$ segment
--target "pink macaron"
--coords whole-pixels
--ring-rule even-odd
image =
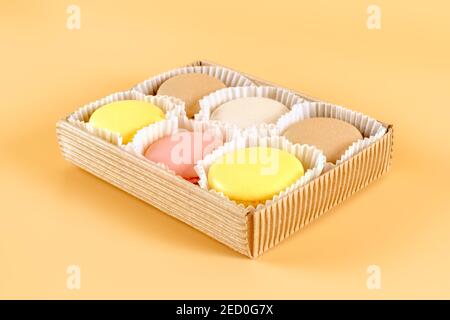
[[[175,172],[176,174],[193,183],[198,183],[198,176],[194,169],[195,164],[214,149],[223,144],[223,139],[207,132],[180,131],[171,135],[163,137],[150,145],[145,152],[144,156],[149,160],[166,165],[169,169]]]

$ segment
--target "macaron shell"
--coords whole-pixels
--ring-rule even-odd
[[[182,131],[169,136],[166,136],[156,141],[147,148],[144,155],[147,159],[157,163],[164,163],[169,169],[174,171],[178,175],[186,179],[197,181],[198,176],[194,168],[195,164],[204,157],[204,155],[210,152],[215,148],[223,144],[223,142],[221,138],[196,132]]]
[[[287,107],[281,103],[275,100],[263,97],[245,97],[231,100],[217,107],[212,113],[210,117],[211,120],[216,120],[236,125],[240,128],[244,129],[254,125],[268,124],[275,123],[281,116],[290,111]]]
[[[219,79],[207,74],[197,73],[190,73],[186,74],[181,74],[168,79],[161,84],[157,91],[157,95],[165,95],[177,97],[185,102],[186,108],[186,113],[189,118],[193,118],[195,114],[199,112],[200,108],[198,103],[201,98],[215,91],[226,87],[226,85]]]
[[[246,205],[253,205],[273,198],[273,196],[284,190],[302,176],[304,175],[304,169],[300,160],[293,155],[285,151],[273,148],[261,147],[249,147],[251,148],[240,149],[224,155],[212,164],[208,172],[208,183],[210,188],[222,193],[231,199],[239,203]]]
[[[336,163],[349,147],[356,141],[363,138],[361,132],[354,126],[344,121],[338,119],[318,117],[316,118],[308,118],[295,123],[286,129],[283,134],[287,139],[294,143],[313,145],[322,150],[326,156],[327,162]]]
[[[151,103],[145,101],[131,100],[124,100],[110,103],[103,106],[94,111],[89,120],[89,123],[98,128],[106,129],[112,132],[116,132],[120,134],[125,144],[131,141],[136,132],[140,129],[150,124],[164,119],[164,112],[159,108]]]
[[[194,177],[190,178],[185,178],[185,180],[186,180],[193,184],[198,184],[199,180],[199,177]]]

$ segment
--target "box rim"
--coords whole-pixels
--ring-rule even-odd
[[[286,89],[292,92],[305,100],[313,102],[321,102],[333,104],[333,103],[310,96],[296,90],[281,86],[269,81],[264,80],[252,75],[206,59],[200,59],[194,61],[186,66],[198,65],[203,66],[203,65],[208,66],[213,65],[223,67],[242,74],[252,80],[266,85],[278,87]],[[233,201],[227,198],[222,197],[209,191],[197,187],[186,181],[186,188],[197,189],[201,189],[204,194],[212,195],[219,199],[230,207],[236,209],[232,211],[238,211],[242,212],[243,216],[246,217],[255,212],[265,209],[268,206],[264,206],[258,209],[249,207],[243,208]],[[81,131],[94,138],[106,143],[111,146],[114,147],[131,156],[136,160],[144,162],[141,158],[129,152],[117,145],[110,143],[91,133],[85,131],[77,127],[68,120],[69,117],[72,113],[71,113],[58,121],[56,125],[57,127],[63,123]],[[293,191],[306,187],[324,175],[327,174],[341,166],[352,159],[360,153],[358,153],[334,167],[328,171],[318,176],[299,188],[294,189]],[[386,127],[386,132],[382,137],[393,131],[393,125],[384,122],[374,118]],[[153,168],[158,168],[156,169],[167,173],[165,170],[155,164],[148,162]],[[269,204],[277,203],[291,193],[289,193],[284,196]],[[176,179],[178,177],[174,176],[172,177]]]

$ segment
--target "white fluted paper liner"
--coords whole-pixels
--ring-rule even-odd
[[[267,206],[279,199],[284,197],[296,189],[306,184],[321,174],[325,164],[325,156],[320,150],[313,146],[307,145],[293,144],[284,137],[279,136],[263,137],[256,135],[242,135],[237,137],[218,148],[208,155],[194,167],[200,179],[199,184],[200,187],[213,193],[217,194],[241,207],[251,210],[258,210],[264,206]],[[278,194],[274,195],[273,198],[257,205],[256,208],[251,205],[246,207],[244,204],[236,202],[230,199],[222,193],[210,188],[208,182],[208,171],[212,164],[225,154],[241,149],[249,147],[258,147],[256,146],[276,148],[290,153],[296,156],[301,162],[305,171],[304,175]]]
[[[102,106],[116,101],[133,100],[145,101],[151,103],[160,108],[164,111],[166,119],[177,117],[183,114],[184,108],[184,102],[177,98],[165,96],[147,96],[134,90],[114,93],[96,101],[83,106],[68,116],[67,120],[76,126],[105,140],[116,145],[122,145],[123,139],[119,133],[109,131],[108,129],[97,128],[88,122],[93,112]]]
[[[196,73],[200,73],[209,75],[219,79],[228,87],[243,86],[254,86],[254,83],[250,79],[235,71],[219,66],[191,66],[174,69],[150,78],[135,86],[134,89],[146,95],[155,95],[158,89],[163,82],[170,78],[181,74]]]
[[[252,126],[248,128],[242,129],[233,124],[223,122],[216,120],[210,120],[211,115],[214,110],[221,105],[229,101],[240,98],[251,97],[263,97],[275,100],[281,103],[290,109],[296,104],[303,102],[305,100],[294,93],[286,89],[272,86],[262,86],[258,87],[234,87],[221,89],[208,95],[199,101],[200,109],[199,113],[194,117],[197,119],[203,121],[210,121],[229,130],[236,130],[241,132],[241,133],[254,134],[272,135],[275,130],[275,124],[263,124],[256,126]]]
[[[282,116],[276,123],[276,129],[281,136],[287,128],[293,124],[304,119],[316,117],[327,117],[341,120],[353,125],[362,133],[363,139],[354,142],[344,153],[336,163],[337,165],[347,160],[351,157],[372,144],[379,139],[386,133],[386,129],[383,124],[372,118],[361,113],[344,108],[344,107],[322,102],[303,102],[293,106],[291,111]]]
[[[211,136],[216,137],[224,142],[230,141],[236,137],[234,136],[230,136],[222,129],[215,125],[209,123],[185,118],[187,117],[179,117],[165,120],[152,124],[143,128],[138,131],[131,142],[126,146],[126,150],[136,155],[141,158],[145,158],[144,154],[147,148],[153,143],[162,138],[173,134],[182,130],[187,130],[187,131],[203,133],[207,132]],[[160,167],[175,175],[175,172],[162,163],[155,163]]]

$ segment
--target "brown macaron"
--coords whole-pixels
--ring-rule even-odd
[[[283,134],[287,139],[294,143],[303,144],[307,144],[315,146],[323,151],[326,157],[327,162],[336,163],[349,147],[356,141],[363,138],[363,136],[359,130],[354,126],[342,120],[331,118],[318,117],[316,118],[308,118],[295,123],[288,127]]]
[[[173,96],[184,101],[186,106],[186,113],[189,118],[193,118],[196,113],[198,113],[200,108],[198,103],[201,98],[213,92],[226,87],[226,85],[219,79],[207,74],[199,73],[189,73],[187,74],[183,74],[177,75],[168,79],[161,84],[157,91],[157,95],[164,95]]]

